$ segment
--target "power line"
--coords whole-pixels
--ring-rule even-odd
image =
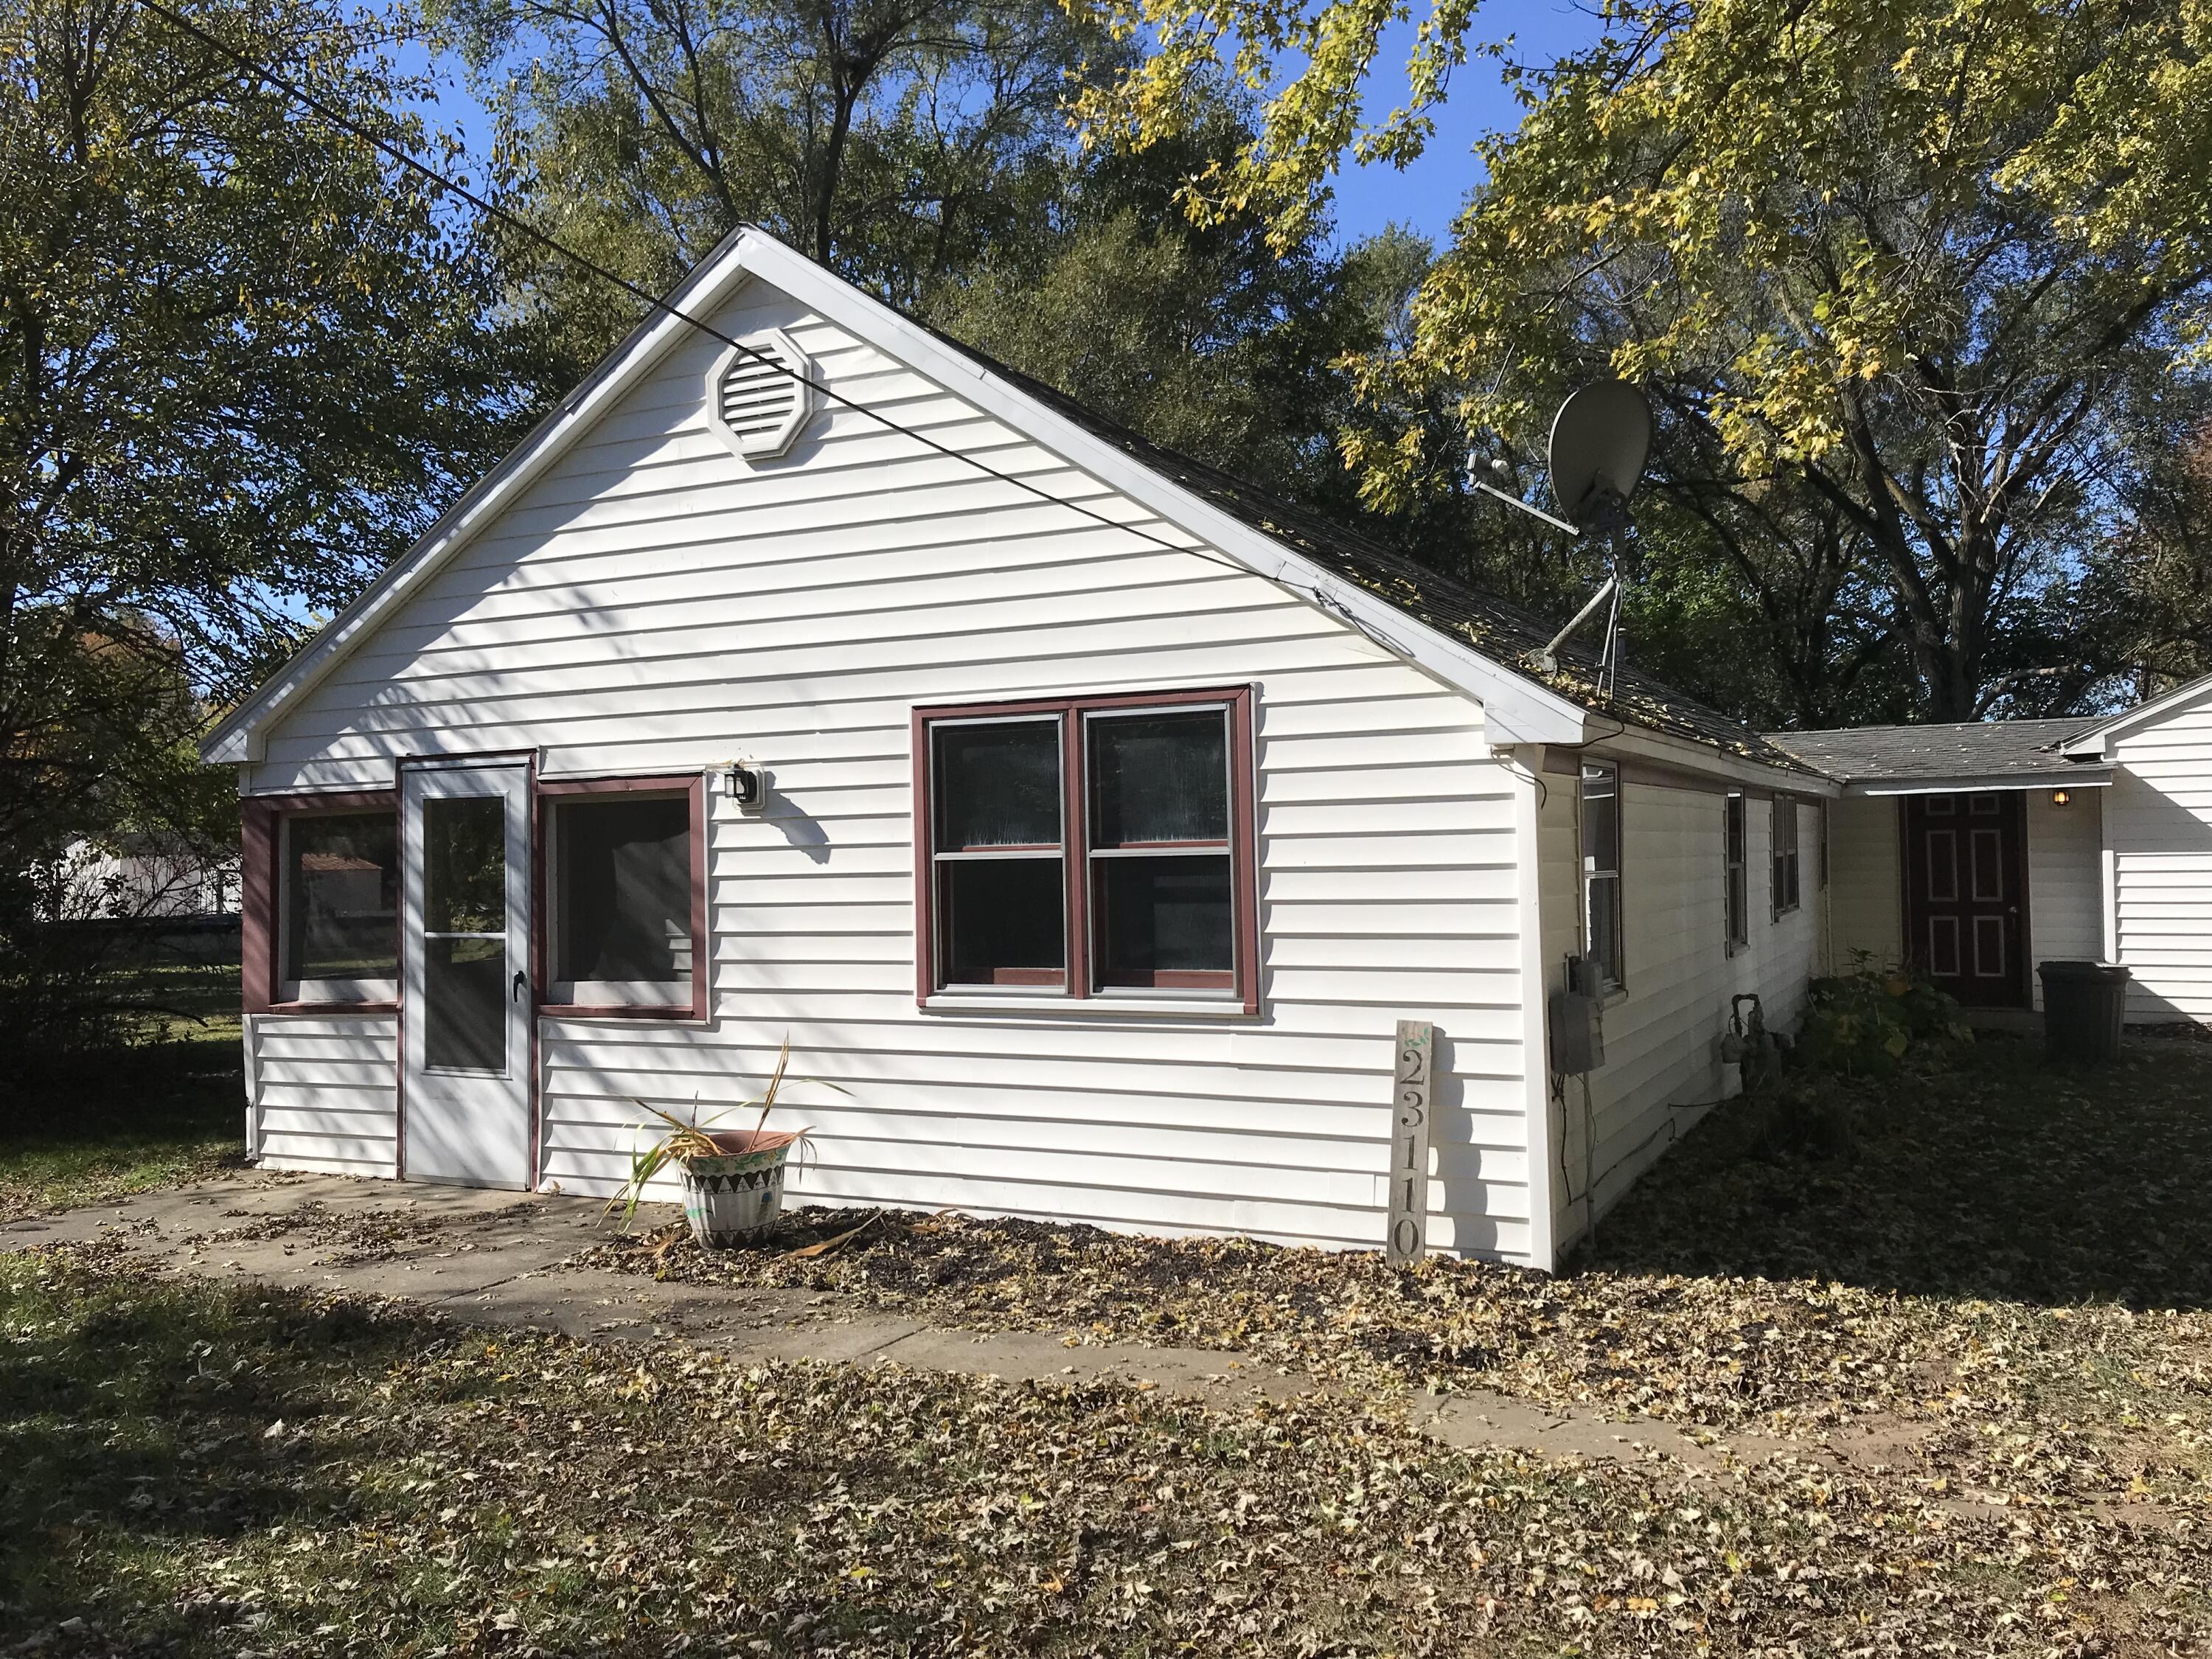
[[[491,217],[514,228],[561,258],[671,318],[813,390],[817,393],[940,454],[970,466],[989,477],[1103,526],[1138,538],[1167,551],[1197,556],[1247,574],[1246,568],[1200,549],[1182,546],[1063,497],[927,435],[791,368],[773,355],[731,337],[572,248],[526,219],[440,173],[404,149],[366,128],[318,97],[157,0],[138,0],[148,9],[336,127],[356,137],[398,164]]]

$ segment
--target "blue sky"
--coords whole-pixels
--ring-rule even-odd
[[[1338,180],[1335,218],[1340,236],[1355,240],[1398,222],[1443,241],[1452,219],[1481,173],[1471,148],[1482,135],[1516,125],[1522,112],[1489,58],[1474,58],[1455,75],[1447,104],[1437,112],[1437,132],[1423,157],[1404,171],[1376,166],[1348,173]],[[1571,0],[1496,0],[1477,15],[1474,34],[1482,39],[1513,36],[1515,56],[1523,61],[1543,61],[1590,43],[1600,33],[1600,21],[1588,4]],[[466,142],[472,161],[465,170],[479,179],[490,136],[489,119],[468,93],[457,64],[431,64],[445,88],[428,117],[435,125],[457,132]],[[1410,25],[1400,25],[1388,36],[1370,91],[1371,106],[1379,115],[1401,101],[1400,72],[1413,32]],[[403,70],[425,68],[424,54],[411,45],[398,54]]]
[[[1338,181],[1336,219],[1340,234],[1350,240],[1372,233],[1394,222],[1407,224],[1442,241],[1468,191],[1482,177],[1471,148],[1484,134],[1517,126],[1522,112],[1500,79],[1495,61],[1475,58],[1454,75],[1449,101],[1437,114],[1437,131],[1422,157],[1402,173],[1382,166],[1349,173]],[[1601,33],[1601,21],[1588,6],[1566,0],[1514,0],[1486,7],[1478,14],[1474,34],[1478,38],[1514,37],[1513,56],[1522,62],[1544,62],[1591,43]],[[1393,30],[1381,61],[1395,76],[1413,35],[1410,24]],[[1395,82],[1378,71],[1370,106],[1382,114],[1400,102]]]

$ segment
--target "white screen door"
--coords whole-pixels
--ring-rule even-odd
[[[528,772],[520,763],[410,763],[402,769],[402,988],[404,1109],[404,1173],[410,1179],[497,1188],[526,1188],[530,1181],[530,1035],[532,1003],[528,971],[531,912]]]

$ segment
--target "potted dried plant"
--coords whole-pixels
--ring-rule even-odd
[[[780,1216],[788,1158],[811,1132],[808,1127],[770,1131],[766,1123],[787,1079],[787,1074],[791,1047],[787,1037],[764,1094],[727,1108],[706,1120],[682,1118],[642,1101],[635,1102],[662,1126],[654,1140],[633,1154],[631,1171],[622,1190],[609,1202],[608,1212],[621,1208],[627,1225],[647,1183],[673,1165],[681,1179],[685,1214],[695,1238],[707,1248],[726,1248],[748,1241],[772,1224]],[[714,1121],[758,1109],[751,1128],[715,1129]]]

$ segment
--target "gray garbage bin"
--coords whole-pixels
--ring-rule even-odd
[[[2116,1061],[2120,1051],[2130,970],[2124,965],[2090,961],[2056,960],[2041,963],[2038,968],[2044,991],[2046,1054],[2053,1060],[2092,1064]]]

